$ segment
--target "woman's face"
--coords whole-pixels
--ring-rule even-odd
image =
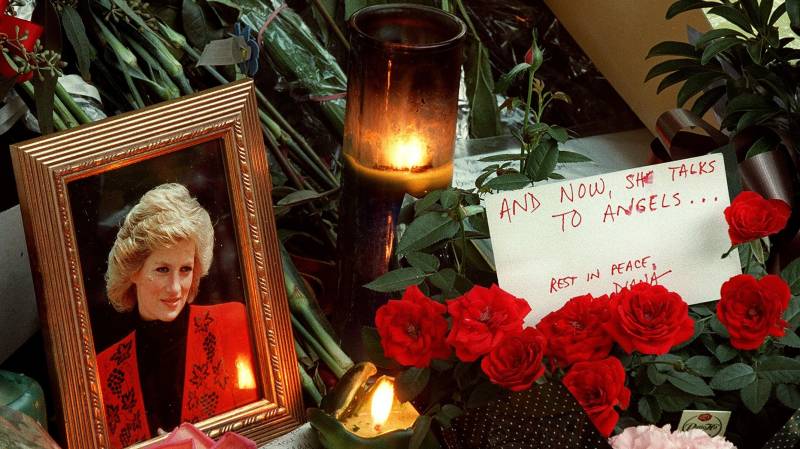
[[[177,317],[187,302],[188,294],[192,284],[195,254],[195,243],[190,240],[183,240],[171,246],[154,250],[145,260],[141,268],[131,278],[136,287],[138,313],[143,319],[149,321],[156,320],[171,322]]]

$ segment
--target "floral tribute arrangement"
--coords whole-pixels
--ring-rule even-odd
[[[434,420],[445,427],[467,410],[487,404],[504,391],[519,392],[543,382],[561,382],[571,392],[603,436],[622,433],[609,441],[617,447],[695,447],[700,448],[733,447],[722,439],[699,441],[697,434],[670,433],[668,428],[647,427],[622,431],[639,423],[661,423],[685,409],[734,410],[734,415],[759,414],[773,398],[790,409],[800,408],[800,359],[788,356],[790,348],[800,348],[800,339],[795,331],[800,321],[800,260],[793,261],[780,275],[766,274],[764,264],[769,252],[768,236],[784,229],[791,211],[784,201],[766,199],[753,192],[741,192],[725,211],[732,246],[739,248],[746,273],[732,277],[721,286],[719,302],[688,306],[678,294],[660,285],[640,283],[602,297],[576,296],[531,328],[523,324],[531,306],[493,284],[489,288],[469,283],[467,276],[447,289],[439,288],[441,270],[411,281],[400,299],[391,300],[377,311],[375,322],[380,345],[372,344],[374,359],[380,365],[400,370],[396,383],[398,398],[422,404],[423,419]],[[413,267],[421,253],[406,258]],[[643,441],[661,441],[661,446],[647,446]],[[441,244],[427,256],[441,253]],[[678,442],[698,440],[691,446]],[[431,423],[418,427],[427,432]]]

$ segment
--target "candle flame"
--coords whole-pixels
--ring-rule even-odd
[[[425,166],[430,163],[429,158],[425,151],[425,145],[422,139],[416,135],[411,135],[395,138],[391,146],[389,152],[390,164],[397,169],[408,169]]]
[[[371,410],[372,423],[377,426],[384,424],[388,418],[394,402],[394,388],[392,382],[385,379],[381,379],[375,389],[372,397]]]
[[[249,358],[245,355],[239,355],[235,362],[238,380],[238,389],[255,389],[256,385],[254,376]]]

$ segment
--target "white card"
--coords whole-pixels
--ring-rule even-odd
[[[732,412],[728,411],[696,410],[684,410],[676,430],[679,431],[689,431],[695,429],[702,430],[712,437],[725,435],[726,429]]]
[[[533,310],[526,320],[529,325],[537,323],[543,316],[558,309],[570,298],[590,293],[596,296],[611,293],[638,282],[658,284],[678,293],[689,305],[718,299],[721,284],[741,271],[738,254],[735,250],[724,260],[720,256],[731,247],[723,211],[730,204],[722,154],[713,154],[695,158],[489,195],[485,199],[493,249],[500,287],[529,302]]]

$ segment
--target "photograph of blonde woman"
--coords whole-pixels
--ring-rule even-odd
[[[122,211],[112,212],[108,206],[100,206],[97,213],[85,214],[87,222],[97,222],[98,234],[78,233],[79,248],[89,250],[84,261],[88,292],[98,293],[100,283],[105,304],[96,301],[92,319],[99,381],[112,448],[122,448],[172,430],[183,422],[196,423],[258,400],[259,396],[254,368],[255,364],[232,229],[224,219],[216,220],[186,185],[178,182],[165,182],[154,185],[133,201],[127,201]],[[205,180],[207,172],[199,177],[197,171],[182,177],[200,191],[212,186],[205,199],[224,216],[227,196]],[[99,186],[108,186],[110,180],[93,180],[72,190],[86,197],[89,204],[118,203],[95,193]],[[150,181],[181,178],[162,166],[161,175]],[[98,259],[102,240],[109,240],[104,264]],[[137,167],[130,173],[118,174],[133,181],[145,167]],[[134,191],[142,190],[146,183],[134,181]],[[216,162],[211,148],[206,162]],[[108,226],[116,220],[117,227]]]

